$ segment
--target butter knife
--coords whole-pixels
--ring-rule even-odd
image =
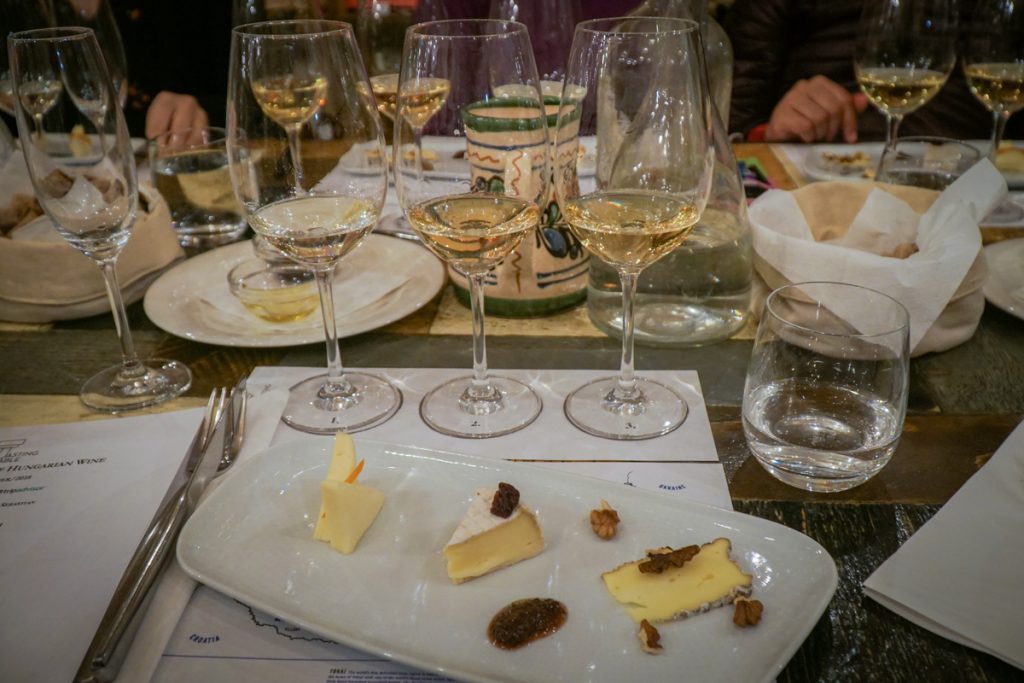
[[[165,562],[171,555],[180,529],[197,504],[202,492],[217,473],[217,468],[225,446],[227,400],[221,391],[216,399],[211,395],[212,417],[212,431],[205,431],[206,419],[197,433],[170,489],[126,569],[75,678],[76,683],[100,683],[114,680],[131,642],[128,626],[138,626],[135,619],[162,569]]]

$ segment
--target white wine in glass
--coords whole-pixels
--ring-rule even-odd
[[[353,249],[357,248],[378,222],[387,187],[387,170],[379,117],[350,25],[321,19],[247,24],[234,29],[229,77],[227,146],[233,186],[255,232],[273,248],[316,274],[325,332],[328,372],[293,385],[282,420],[299,430],[320,434],[362,430],[378,425],[392,416],[401,405],[401,392],[385,379],[366,373],[345,372],[342,367],[335,323],[333,280],[335,269]],[[340,159],[352,149],[362,150],[368,162],[356,172],[349,171]]]
[[[532,423],[543,407],[537,394],[523,382],[489,374],[486,359],[483,288],[488,272],[506,258],[537,226],[548,185],[547,123],[528,34],[521,24],[497,20],[431,21],[411,27],[406,36],[401,75],[398,83],[394,159],[396,187],[407,220],[426,246],[468,279],[473,320],[473,375],[453,380],[430,391],[421,402],[420,413],[426,424],[440,433],[467,438],[486,438],[511,433]],[[471,171],[437,168],[425,174],[421,150],[425,144],[444,145],[445,150],[464,149]],[[473,128],[467,121],[482,119],[470,113],[499,97],[496,88],[515,86],[517,94],[503,121],[489,119],[487,132]],[[505,151],[521,150],[499,162],[482,163],[474,145],[486,136],[487,143]]]
[[[634,373],[633,308],[638,278],[643,269],[681,246],[700,219],[709,194],[713,169],[712,116],[698,23],[686,19],[632,18],[588,21],[578,24],[570,55],[556,133],[556,148],[570,150],[557,155],[555,173],[556,194],[571,230],[593,255],[618,270],[623,290],[623,344],[619,376],[598,379],[575,390],[565,400],[565,415],[580,430],[606,438],[628,440],[652,438],[672,431],[684,423],[688,410],[684,399],[672,388]],[[597,178],[584,178],[578,168],[580,156],[572,152],[580,136],[597,134]]]
[[[983,106],[992,113],[994,123],[989,158],[994,164],[1007,121],[1014,113],[1024,108],[1024,4],[1004,0],[980,0],[977,4],[969,26],[963,58],[964,70],[970,89]]]
[[[993,128],[988,159],[995,165],[1007,122],[1012,115],[1024,108],[1024,4],[1004,0],[980,0],[976,6],[968,30],[963,60],[966,79],[973,94],[993,116]],[[1024,208],[1007,198],[988,215],[987,220],[994,223],[1011,223],[1024,219]]]
[[[906,114],[913,112],[931,100],[945,84],[955,63],[957,18],[955,0],[868,0],[864,5],[858,29],[854,60],[854,69],[858,85],[872,103],[887,119],[886,149],[891,150],[897,138],[899,125]]]
[[[191,385],[191,372],[178,361],[155,359],[140,361],[135,352],[115,267],[118,256],[129,238],[136,218],[138,196],[134,156],[124,118],[116,102],[116,94],[93,30],[75,27],[58,29],[41,29],[14,33],[8,38],[19,132],[29,174],[38,200],[59,233],[68,243],[97,263],[103,275],[121,346],[122,362],[93,376],[83,385],[80,395],[83,404],[100,411],[118,412],[151,406],[179,395]],[[74,127],[94,125],[96,136],[90,136],[90,154],[73,155],[68,141]],[[86,113],[64,83],[89,83],[92,106]]]

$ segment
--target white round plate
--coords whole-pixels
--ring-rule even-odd
[[[803,172],[809,178],[815,180],[838,180],[859,179],[872,177],[880,159],[883,146],[882,143],[865,143],[852,145],[815,145],[807,149],[803,164]],[[839,159],[857,154],[862,153],[867,157],[859,163],[845,163]]]
[[[424,176],[428,178],[447,178],[470,177],[470,167],[464,156],[466,144],[463,140],[432,136],[424,136],[423,147],[434,155],[430,158],[431,168],[424,171]],[[371,161],[367,156],[366,149],[354,148],[341,157],[339,165],[342,170],[359,175],[377,173],[376,161]],[[596,137],[585,137],[579,142],[584,150],[577,169],[579,177],[590,177],[596,173]],[[390,162],[392,147],[388,145],[385,152]]]
[[[988,269],[988,275],[983,288],[984,295],[989,302],[1003,310],[1019,318],[1024,319],[1024,239],[1013,239],[991,244],[984,248]]]
[[[147,291],[144,301],[145,313],[158,327],[172,334],[198,342],[237,347],[279,347],[325,342],[321,315],[317,311],[302,320],[286,323],[271,323],[254,316],[230,296],[226,274],[237,264],[253,256],[251,241],[243,241],[209,251],[187,260],[162,275]],[[426,249],[411,241],[372,234],[341,262],[335,282],[336,325],[339,338],[356,335],[394,322],[417,310],[431,300],[447,282],[444,265]],[[370,301],[353,305],[350,295],[361,283],[378,285],[385,280],[389,283]]]

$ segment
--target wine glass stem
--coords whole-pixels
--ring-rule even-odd
[[[414,164],[417,184],[422,183],[423,179],[423,168],[422,145],[423,128],[420,126],[411,126],[414,149],[413,152],[415,156]]]
[[[493,394],[488,375],[484,321],[484,280],[487,273],[474,273],[467,276],[469,282],[473,337],[473,377],[470,389],[470,394],[478,398],[488,397]]]
[[[33,115],[36,126],[36,143],[37,147],[42,148],[44,144],[45,136],[43,128],[43,114],[39,113]]]
[[[120,375],[124,378],[131,378],[139,376],[145,373],[145,368],[139,361],[135,350],[126,312],[117,277],[114,259],[100,260],[98,264],[101,270],[115,322],[115,326],[122,352],[122,368]]]
[[[898,137],[898,129],[903,117],[901,114],[889,114],[887,118],[887,132],[885,150],[888,151],[894,151]]]
[[[1004,134],[1005,129],[1009,116],[1009,112],[993,112],[994,122],[993,131],[991,141],[991,146],[988,157],[991,162],[995,165],[999,146]]]
[[[315,276],[318,287],[325,333],[327,362],[327,382],[325,386],[326,393],[344,394],[349,388],[348,383],[343,376],[343,369],[337,335],[333,297],[333,283],[334,267],[326,269],[316,269]]]
[[[290,156],[294,171],[294,182],[295,192],[298,197],[305,194],[302,181],[303,179],[301,160],[300,139],[300,127],[291,125],[286,127],[286,132],[288,143]]]
[[[628,398],[634,396],[637,390],[634,372],[634,303],[639,275],[639,271],[632,271],[622,270],[619,272],[622,288],[623,303],[622,324],[622,353],[617,393],[620,398]]]

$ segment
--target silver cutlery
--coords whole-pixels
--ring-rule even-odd
[[[75,678],[76,683],[95,683],[114,680],[127,652],[148,596],[163,568],[172,556],[177,537],[184,523],[194,510],[205,488],[215,476],[233,462],[244,435],[244,398],[234,399],[238,393],[244,394],[244,377],[238,389],[229,392],[221,387],[211,394],[203,421],[198,429],[184,461],[126,569]],[[233,453],[225,466],[220,465],[229,452]]]

